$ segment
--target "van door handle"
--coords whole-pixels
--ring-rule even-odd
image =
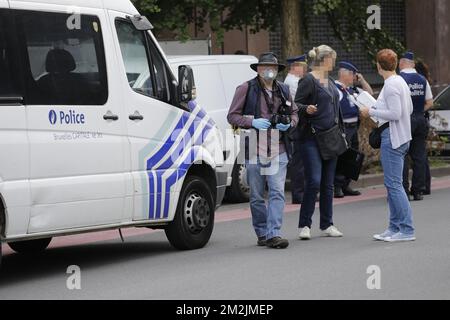
[[[133,121],[140,121],[144,120],[144,118],[137,110],[134,114],[129,116],[129,119]]]
[[[119,116],[113,114],[112,112],[108,111],[103,117],[103,119],[107,121],[110,120],[115,121],[119,120]]]

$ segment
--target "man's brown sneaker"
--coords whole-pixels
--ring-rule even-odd
[[[270,248],[279,249],[284,249],[288,247],[289,245],[289,241],[280,237],[275,237],[266,241],[266,246]]]

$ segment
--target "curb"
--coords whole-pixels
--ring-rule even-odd
[[[384,174],[371,174],[369,175],[361,175],[359,180],[356,182],[352,180],[351,186],[355,188],[365,188],[382,185],[384,184]],[[431,168],[431,174],[432,178],[439,178],[441,177],[450,176],[450,165],[448,166],[444,166],[435,168]],[[290,179],[287,179],[286,184],[286,190],[291,191],[290,184]]]
[[[372,174],[370,175],[365,175],[361,176],[359,180],[356,182],[353,181],[352,184],[355,188],[365,188],[374,186],[383,185],[384,183],[384,174]],[[442,166],[444,167],[440,167],[432,168],[430,169],[432,178],[438,178],[448,176],[450,176],[450,166]]]

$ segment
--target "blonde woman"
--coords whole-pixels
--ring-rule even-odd
[[[311,231],[312,219],[315,209],[316,197],[320,191],[320,228],[324,237],[340,237],[344,235],[334,226],[333,216],[334,183],[337,159],[322,160],[313,132],[325,131],[331,129],[335,124],[337,105],[339,101],[339,93],[333,82],[328,75],[334,69],[337,56],[335,51],[330,46],[322,45],[310,51],[308,56],[312,71],[300,80],[295,100],[298,107],[302,125],[297,130],[297,138],[300,142],[300,149],[303,159],[305,174],[305,190],[300,214],[299,225],[300,232],[299,237],[302,241],[311,239]]]

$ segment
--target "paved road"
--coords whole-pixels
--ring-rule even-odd
[[[298,206],[287,206],[284,227],[284,235],[292,241],[289,249],[280,251],[255,247],[255,237],[252,230],[247,205],[231,205],[221,208],[217,216],[217,223],[210,243],[205,249],[191,252],[179,252],[172,249],[166,240],[164,233],[130,229],[125,232],[126,241],[123,245],[119,240],[117,232],[108,232],[54,239],[52,247],[39,257],[28,257],[6,252],[0,277],[0,299],[212,299],[410,299],[450,299],[450,178],[435,181],[434,194],[422,202],[412,203],[418,239],[415,243],[390,244],[371,241],[371,234],[385,230],[387,218],[386,202],[383,188],[365,190],[362,198],[347,198],[337,202],[335,209],[335,223],[346,235],[341,239],[327,239],[318,237],[318,215],[314,221],[313,240],[307,242],[297,241]],[[81,269],[81,290],[69,291],[66,286],[68,265],[78,265]],[[367,267],[377,265],[381,271],[381,290],[371,290],[367,289]]]

